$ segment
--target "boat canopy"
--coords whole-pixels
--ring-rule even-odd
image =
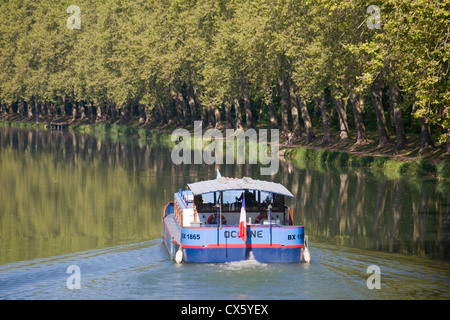
[[[256,180],[248,177],[244,177],[240,179],[236,178],[219,177],[212,180],[202,181],[194,183],[188,184],[188,186],[194,195],[198,195],[207,193],[224,191],[237,190],[256,190],[263,191],[286,196],[290,197],[294,197],[292,193],[288,189],[282,185],[278,183],[268,181]]]

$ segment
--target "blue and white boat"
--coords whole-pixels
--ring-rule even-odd
[[[173,200],[166,205],[163,212],[162,234],[164,242],[172,258],[178,262],[211,263],[220,263],[253,259],[260,262],[269,263],[284,263],[309,262],[310,256],[305,243],[304,225],[294,225],[293,216],[293,209],[285,205],[285,197],[294,197],[289,190],[279,183],[257,180],[246,177],[240,179],[221,177],[219,173],[217,179],[187,184],[187,189],[176,192]]]

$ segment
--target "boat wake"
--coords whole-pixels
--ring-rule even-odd
[[[224,268],[228,270],[244,270],[248,268],[253,269],[256,267],[261,267],[263,268],[267,266],[267,263],[258,262],[254,257],[251,251],[247,260],[245,260],[237,261],[224,263]]]

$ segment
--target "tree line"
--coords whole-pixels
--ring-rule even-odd
[[[405,148],[410,127],[405,125],[405,118],[413,116],[418,123],[416,131],[421,134],[421,149],[433,146],[437,138],[450,152],[449,67],[449,0],[383,0],[374,5],[372,1],[356,0],[136,0],[76,0],[66,1],[38,0],[3,0],[0,6],[0,104],[2,115],[15,114],[30,118],[43,116],[102,121],[128,120],[137,115],[140,123],[187,126],[200,119],[208,126],[243,129],[262,124],[292,132],[296,138],[304,134],[307,143],[316,138],[319,122],[322,133],[321,145],[329,143],[334,122],[342,142],[356,137],[356,146],[367,143],[366,125],[376,123],[380,146],[391,141],[385,111],[392,122],[396,151]]]

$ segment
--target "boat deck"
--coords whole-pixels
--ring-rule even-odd
[[[181,244],[181,229],[176,220],[175,215],[176,214],[170,214],[165,217],[165,222],[167,226],[169,232],[174,241],[179,244],[180,242]]]

